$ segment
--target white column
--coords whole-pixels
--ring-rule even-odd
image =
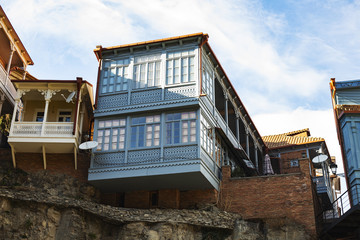
[[[238,111],[236,114],[236,136],[239,143],[240,143],[240,131],[239,133],[240,129],[239,125],[240,117]]]
[[[80,133],[82,132],[84,117],[85,110],[85,106],[83,103],[81,107],[80,118],[80,124],[79,122],[80,128],[79,126]]]
[[[49,90],[39,90],[44,97],[44,98],[46,102],[45,104],[44,115],[43,123],[42,124],[41,135],[42,137],[45,133],[45,128],[47,120],[48,110],[49,104],[52,97],[52,96],[56,94],[59,90],[53,90],[47,89]]]
[[[50,100],[51,99],[45,99],[46,103],[45,104],[44,116],[42,126],[41,132],[41,136],[43,136],[45,131],[45,125],[47,120],[48,108]]]
[[[226,129],[226,134],[228,134],[228,97],[226,92],[224,93],[225,101],[225,113]]]
[[[15,100],[14,109],[12,117],[10,132],[9,136],[10,134],[11,136],[14,128],[14,125],[16,117],[16,116],[18,105],[20,101],[20,99],[18,98],[16,99]]]

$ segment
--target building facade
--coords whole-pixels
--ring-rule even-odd
[[[16,91],[10,79],[25,79],[26,73],[27,73],[26,69],[28,65],[33,65],[33,61],[26,50],[19,37],[10,22],[4,11],[0,6],[0,76],[0,116],[6,114],[11,114],[15,103]],[[0,146],[2,147],[6,146],[6,136],[0,133]]]
[[[77,80],[13,80],[17,93],[11,122],[11,126],[8,141],[10,145],[12,154],[13,166],[16,167],[16,155],[19,153],[40,153],[42,157],[43,169],[47,169],[47,154],[73,153],[74,169],[77,169],[77,159],[78,147],[80,143],[89,139],[91,132],[91,126],[93,115],[93,99],[92,86],[81,78],[77,78]]]
[[[94,117],[94,138],[99,144],[95,150],[89,171],[89,181],[104,192],[125,194],[129,196],[131,191],[142,191],[173,190],[180,200],[187,190],[219,190],[221,179],[221,165],[231,165],[234,174],[245,176],[255,175],[261,171],[265,145],[209,44],[207,34],[198,33],[189,35],[138,43],[105,48],[98,46],[95,53],[99,61],[99,69]]]

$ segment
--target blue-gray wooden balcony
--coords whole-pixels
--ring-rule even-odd
[[[125,151],[114,153],[95,153],[88,179],[94,185],[106,192],[117,191],[165,189],[177,189],[182,190],[219,188],[219,180],[221,176],[220,168],[208,157],[204,157],[200,158],[200,147],[196,144],[190,144],[192,145],[175,146],[160,148],[156,148],[137,150],[129,150],[127,153],[127,158],[125,158]],[[163,157],[160,156],[163,150]]]
[[[326,206],[331,206],[331,203],[334,201],[332,191],[330,182],[323,176],[319,176],[317,177],[313,177],[313,183],[315,183],[316,187],[316,191],[322,200],[323,204],[323,207],[326,208]]]

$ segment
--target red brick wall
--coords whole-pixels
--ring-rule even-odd
[[[309,173],[309,160],[299,160],[301,173],[296,173],[284,175],[263,176],[247,178],[231,178],[231,169],[227,166],[223,166],[223,178],[221,191],[221,202],[225,202],[229,211],[241,214],[245,219],[268,218],[279,218],[286,217],[295,221],[303,225],[308,229],[309,233],[315,236],[315,221],[311,179]]]
[[[74,154],[46,154],[46,160],[47,168],[48,172],[56,174],[57,173],[62,173],[67,174],[76,178],[83,182],[87,182],[88,176],[88,170],[90,166],[90,157],[86,154],[78,154],[77,159],[77,170],[75,170],[74,159]],[[42,154],[38,153],[16,153],[16,167],[29,172],[34,172],[45,169],[44,168]]]
[[[150,198],[150,192],[148,191],[134,191],[130,192],[126,192],[125,195],[125,207],[128,208],[149,208],[150,206],[150,201],[149,196]]]
[[[201,208],[206,205],[212,204],[216,204],[218,191],[214,189],[210,189],[208,190],[197,190],[181,191],[180,194],[180,208],[182,209],[186,209]]]

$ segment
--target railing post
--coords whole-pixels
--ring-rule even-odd
[[[344,210],[343,205],[342,197],[340,198],[341,202],[341,206],[340,215],[343,215],[344,214]]]

